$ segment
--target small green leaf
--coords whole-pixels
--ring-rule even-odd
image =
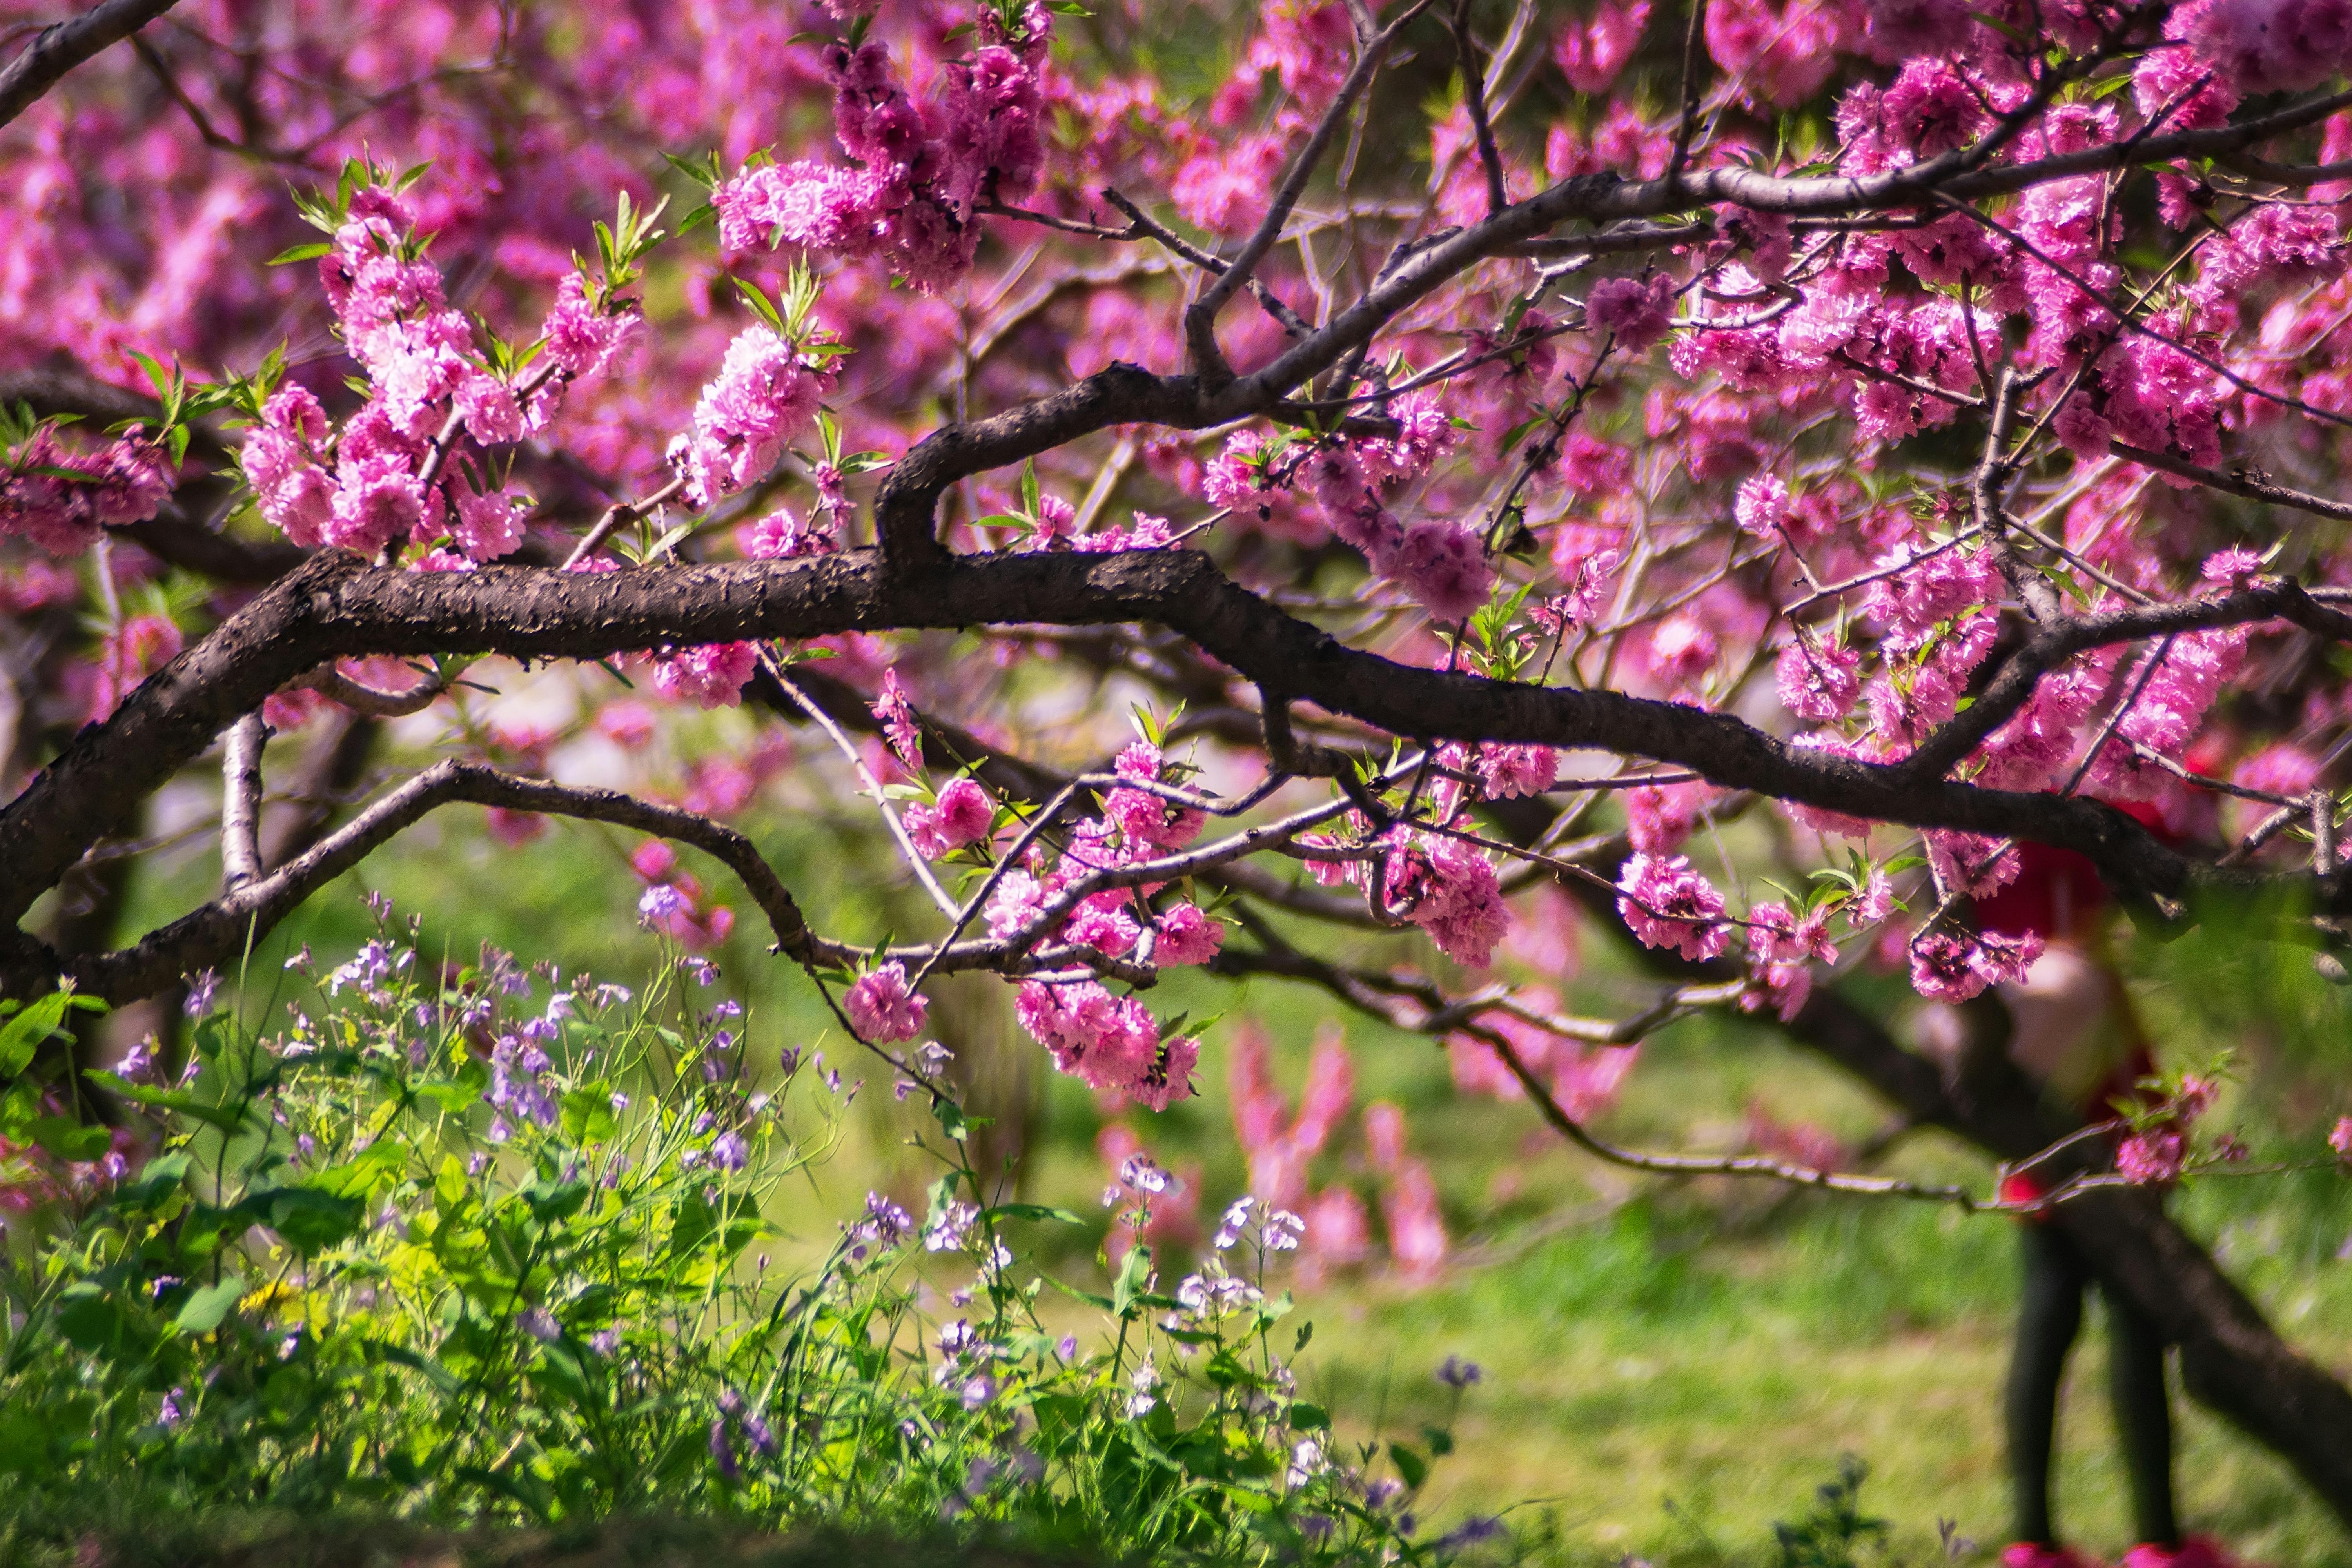
[[[1009,1219],[1037,1221],[1050,1221],[1071,1225],[1083,1225],[1087,1223],[1085,1216],[1068,1209],[1029,1203],[1011,1203],[992,1206],[982,1216],[990,1220]]]
[[[1400,1476],[1410,1488],[1417,1490],[1426,1482],[1429,1469],[1428,1462],[1418,1451],[1408,1446],[1392,1442],[1389,1447],[1390,1456]]]
[[[1148,1290],[1152,1264],[1151,1248],[1147,1245],[1139,1243],[1130,1248],[1124,1258],[1114,1286],[1112,1310],[1122,1318],[1131,1316],[1135,1309],[1143,1300]]]
[[[330,253],[333,247],[331,242],[314,242],[292,247],[273,257],[266,265],[273,267],[289,265],[319,258]]]
[[[242,1277],[232,1274],[225,1277],[218,1282],[194,1291],[185,1299],[173,1321],[173,1331],[185,1335],[201,1335],[214,1332],[247,1289]]]

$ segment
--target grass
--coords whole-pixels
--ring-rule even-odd
[[[1348,1019],[1363,1100],[1386,1097],[1409,1111],[1414,1148],[1434,1163],[1462,1260],[1440,1283],[1414,1289],[1377,1274],[1332,1281],[1303,1299],[1319,1330],[1303,1375],[1349,1433],[1412,1433],[1444,1407],[1430,1370],[1450,1352],[1486,1367],[1460,1426],[1461,1448],[1433,1489],[1434,1514],[1490,1510],[1512,1501],[1553,1522],[1545,1555],[1567,1562],[1700,1564],[1750,1557],[1851,1451],[1871,1463],[1865,1507],[1895,1521],[1898,1556],[1932,1561],[1941,1518],[1990,1549],[2006,1539],[1998,1409],[2014,1264],[2009,1222],[1928,1208],[1710,1184],[1659,1186],[1598,1165],[1549,1139],[1527,1109],[1455,1096],[1443,1055],[1425,1041]],[[2295,958],[2202,933],[2169,949],[2133,952],[2137,988],[2160,1040],[2238,1047],[2247,1081],[2223,1107],[2256,1133],[2308,1135],[2341,1110],[2344,1001]],[[426,843],[362,871],[465,954],[482,939],[617,975],[652,954],[626,923],[635,887],[601,832],[559,826],[563,839],[509,853],[449,817]],[[1885,1112],[1853,1084],[1741,1020],[1696,1019],[1657,1037],[1610,1125],[1625,1142],[1731,1148],[1751,1102],[1856,1142],[1880,1129]],[[2322,1173],[2259,1183],[2205,1183],[2179,1208],[2306,1353],[2352,1375],[2352,1267],[2335,1259],[2352,1221],[2352,1186]],[[2179,1470],[2185,1517],[2258,1562],[2352,1568],[2352,1542],[2281,1463],[2181,1399]],[[1104,1176],[1092,1145],[1102,1111],[1082,1088],[1031,1068],[997,1077],[983,1110],[1030,1123],[1024,1195],[1084,1207]],[[2095,1316],[2071,1373],[2058,1485],[2062,1517],[2080,1542],[2112,1555],[2129,1543],[2122,1475],[2112,1453]],[[876,1079],[860,1103],[849,1146],[789,1221],[817,1248],[868,1184],[908,1190],[927,1173],[898,1144],[912,1121]],[[1265,983],[1235,990],[1194,980],[1166,984],[1154,1005],[1257,1017],[1275,1037],[1278,1072],[1295,1090],[1315,1031],[1335,1011],[1319,997]],[[1141,1128],[1169,1165],[1198,1162],[1212,1205],[1240,1192],[1244,1174],[1225,1120],[1222,1041],[1212,1034],[1200,1099]],[[857,889],[887,879],[879,863],[835,881],[800,832],[762,833],[819,924],[869,937],[914,914]],[[754,1043],[814,1039],[826,1020],[799,976],[763,958],[755,921],[734,938],[727,966],[751,1003]],[[362,936],[356,877],[256,955],[257,975],[300,940],[337,954]],[[1007,1025],[1003,993],[982,986],[945,1009],[966,1039],[1033,1051]],[[1982,1181],[1986,1163],[1957,1144],[1925,1137],[1899,1146],[1888,1168]],[[1641,988],[1590,942],[1578,1000],[1601,1007]],[[1318,1168],[1318,1182],[1361,1173],[1353,1142]],[[145,896],[161,911],[175,890],[165,878]]]

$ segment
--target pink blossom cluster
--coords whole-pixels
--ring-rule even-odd
[[[1628,858],[1619,878],[1619,911],[1636,938],[1649,947],[1671,949],[1688,960],[1712,959],[1721,953],[1729,942],[1733,928],[1725,918],[1726,903],[1723,894],[1684,857],[1637,853]]]
[[[1912,984],[1921,995],[1933,1000],[1958,1003],[1977,995],[1992,984],[2018,980],[2042,956],[2042,938],[2032,933],[2012,937],[1990,933],[1937,931],[1915,936],[1908,946]]]
[[[758,653],[755,644],[740,641],[682,648],[654,657],[651,674],[656,689],[668,701],[690,700],[704,709],[739,705],[741,691],[757,669]]]
[[[675,437],[668,458],[684,479],[687,500],[703,508],[764,478],[780,459],[787,444],[808,428],[833,379],[824,363],[809,363],[802,351],[762,324],[745,329],[730,345],[719,372],[695,405],[689,430]]]
[[[1313,1165],[1330,1152],[1354,1108],[1355,1071],[1344,1035],[1334,1023],[1319,1029],[1296,1109],[1272,1079],[1270,1043],[1262,1026],[1249,1021],[1234,1030],[1228,1069],[1228,1100],[1237,1141],[1248,1161],[1250,1188],[1270,1209],[1297,1211],[1305,1220],[1300,1245],[1302,1281],[1313,1283],[1371,1256],[1370,1211],[1355,1187],[1343,1179],[1316,1186]],[[1426,1279],[1441,1268],[1451,1249],[1433,1175],[1426,1162],[1410,1152],[1403,1112],[1392,1104],[1374,1101],[1360,1113],[1363,1163],[1379,1186],[1378,1198],[1391,1258],[1406,1278]],[[1238,1206],[1227,1215],[1228,1226],[1237,1224]]]
[[[440,563],[451,566],[502,557],[522,542],[524,502],[487,480],[488,467],[431,458],[460,430],[484,449],[507,446],[546,426],[565,382],[604,371],[640,322],[631,307],[593,309],[578,277],[568,273],[542,330],[551,365],[525,407],[525,388],[492,374],[476,353],[473,324],[446,298],[441,273],[415,246],[418,213],[408,199],[372,184],[355,192],[318,272],[347,350],[369,377],[368,401],[335,433],[312,391],[290,381],[272,393],[247,436],[239,459],[262,516],[299,546],[331,545],[373,557],[398,541],[447,528],[463,558]]]
[[[1749,963],[1757,986],[1741,999],[1743,1007],[1751,1011],[1768,1005],[1784,1021],[1793,1018],[1811,994],[1812,961],[1835,963],[1839,950],[1827,933],[1832,907],[1825,903],[1799,914],[1779,900],[1752,905],[1748,912]]]
[[[1118,1091],[1156,1111],[1192,1094],[1192,1075],[1198,1062],[1199,1042],[1188,1037],[1162,1038],[1160,1026],[1148,1008],[1133,997],[1116,997],[1097,982],[1051,983],[1032,980],[1021,987],[1015,1008],[1023,1026],[1050,1052],[1057,1068],[1099,1089]]]
[[[79,555],[96,542],[104,528],[145,521],[155,516],[169,496],[176,479],[175,466],[164,450],[136,437],[119,438],[94,454],[75,453],[57,439],[53,426],[43,425],[0,468],[0,538],[21,535],[55,557]]]
[[[834,89],[836,141],[858,166],[848,168],[806,160],[785,165],[755,163],[719,187],[713,196],[722,244],[743,252],[784,244],[854,259],[876,255],[926,294],[946,287],[970,268],[980,239],[979,213],[992,204],[1016,204],[1034,188],[1043,163],[1044,72],[1051,13],[1032,5],[1023,36],[985,45],[941,71],[944,91],[938,101],[917,100],[903,85],[886,45],[830,45],[824,53],[824,76]]]
[[[995,808],[985,791],[973,778],[956,778],[940,790],[935,802],[910,804],[903,813],[902,820],[919,852],[933,860],[985,838],[993,824]]]
[[[1495,948],[1510,928],[1511,919],[1493,862],[1480,847],[1458,837],[1398,826],[1370,846],[1361,858],[1310,861],[1310,868],[1320,880],[1367,886],[1391,917],[1420,925],[1443,953],[1474,969],[1490,965]],[[1310,835],[1301,841],[1323,848],[1337,847],[1335,840]]]

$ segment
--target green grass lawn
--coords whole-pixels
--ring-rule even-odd
[[[1630,1552],[1660,1564],[1769,1559],[1770,1522],[1801,1512],[1845,1452],[1870,1462],[1864,1504],[1893,1521],[1904,1561],[1935,1561],[1939,1518],[1992,1552],[2006,1539],[1998,1408],[2013,1260],[2011,1222],[1909,1205],[1712,1184],[1665,1185],[1602,1167],[1551,1140],[1527,1108],[1457,1097],[1442,1053],[1426,1041],[1347,1019],[1362,1102],[1386,1097],[1408,1110],[1414,1149],[1434,1163],[1460,1261],[1438,1284],[1411,1288],[1376,1268],[1303,1294],[1300,1315],[1318,1325],[1301,1378],[1352,1436],[1413,1435],[1448,1408],[1432,1369],[1449,1353],[1484,1364],[1428,1510],[1438,1521],[1520,1504],[1519,1519],[1550,1518],[1548,1559],[1612,1563]],[[520,854],[495,847],[453,815],[362,873],[462,957],[484,939],[620,978],[656,956],[630,924],[635,889],[611,836],[572,825]],[[2240,1047],[2247,1082],[2224,1106],[2255,1139],[2311,1132],[2343,1109],[2344,1004],[2292,955],[2232,951],[2210,935],[2134,957],[2160,1039]],[[1882,1128],[1885,1112],[1854,1085],[1745,1022],[1700,1018],[1655,1037],[1609,1128],[1623,1142],[1731,1150],[1751,1102],[1858,1142]],[[2352,1375],[2352,1266],[2335,1258],[2352,1227],[2352,1184],[2327,1172],[2261,1183],[2207,1183],[2181,1199],[2183,1214],[2306,1352]],[[1102,1114],[1089,1093],[1048,1073],[1010,1023],[1003,992],[982,984],[940,1009],[969,1058],[992,1060],[978,1109],[1028,1128],[1024,1195],[1091,1211],[1105,1173],[1092,1145]],[[2179,1470],[2186,1516],[2260,1563],[2352,1565],[2352,1544],[2278,1461],[2183,1401]],[[1143,1128],[1150,1145],[1173,1168],[1198,1163],[1212,1210],[1242,1189],[1223,1089],[1232,1016],[1255,1016],[1276,1038],[1278,1072],[1295,1092],[1316,1028],[1337,1011],[1321,997],[1263,982],[1237,992],[1193,978],[1165,984],[1154,1005],[1229,1015],[1204,1051],[1201,1098]],[[779,1224],[778,1263],[824,1243],[869,1184],[911,1195],[932,1171],[903,1141],[918,1123],[877,1071],[851,1112],[843,1153]],[[2076,1356],[2063,1431],[2061,1516],[2084,1545],[2114,1556],[2130,1542],[2095,1327]],[[819,862],[800,833],[762,834],[818,924],[865,939],[918,929],[915,912],[856,889],[886,879],[883,867]],[[725,960],[749,1002],[755,1057],[817,1038],[827,1020],[798,974],[766,958],[756,918],[740,928]],[[300,940],[331,962],[365,934],[354,877],[255,955],[259,980]],[[1886,1168],[1980,1183],[1988,1166],[1954,1143],[1917,1138],[1896,1146]],[[1603,1008],[1644,993],[1590,937],[1577,1001]],[[1318,1181],[1364,1178],[1352,1131],[1318,1170]],[[1074,1279],[1093,1270],[1092,1239],[1067,1242],[1055,1265]],[[185,889],[158,879],[141,900],[163,912]]]

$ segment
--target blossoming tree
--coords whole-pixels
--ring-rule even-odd
[[[1485,1050],[1566,1138],[1622,1163],[1920,1196],[1905,1184],[1765,1157],[1707,1161],[1606,1145],[1551,1071],[1705,1006],[1759,1013],[1931,1123],[2015,1161],[2067,1136],[2000,1055],[1998,992],[2036,952],[1969,921],[2032,842],[2077,848],[2134,921],[2160,936],[2221,918],[2338,961],[2352,890],[2337,846],[2352,584],[2342,465],[2352,413],[2343,202],[2352,194],[2352,8],[2342,0],[1786,0],[1562,7],[1452,0],[1190,6],[901,4],[635,5],[110,1],[28,39],[0,78],[0,393],[8,405],[1,511],[0,992],[137,1001],[236,959],[312,892],[445,805],[476,804],[520,847],[559,816],[642,833],[643,919],[691,943],[723,939],[733,918],[677,860],[680,845],[723,864],[848,1029],[927,1083],[925,984],[952,972],[999,974],[1055,1068],[1154,1109],[1188,1095],[1206,1047],[1153,1011],[1151,985],[1171,964],[1297,981],[1396,1023]],[[2190,1389],[2280,1451],[2352,1519],[2352,1394],[2281,1340],[2145,1192],[2189,1157],[2168,1131],[2065,1186],[2055,1216],[2181,1346]],[[812,928],[757,844],[727,821],[786,765],[857,788],[936,918],[914,941],[877,952]],[[218,779],[219,894],[157,931],[115,933],[110,894],[160,790],[201,768]],[[750,703],[804,735],[629,792],[564,782],[564,746],[591,734],[630,754],[674,707]],[[1639,1017],[1567,1016],[1497,946],[1570,915],[1633,941],[1667,983]],[[1956,1067],[1911,1052],[1824,980],[1850,963],[1891,963],[1975,1026]],[[484,658],[570,668],[578,722],[529,734],[474,721],[465,673]],[[1140,733],[1039,746],[1030,717],[1108,690],[1149,701]],[[366,795],[381,722],[434,709],[453,716],[440,757]],[[1769,820],[1792,896],[1738,882],[1716,833],[1743,813]],[[1444,962],[1361,968],[1316,950],[1316,927],[1392,932]]]

